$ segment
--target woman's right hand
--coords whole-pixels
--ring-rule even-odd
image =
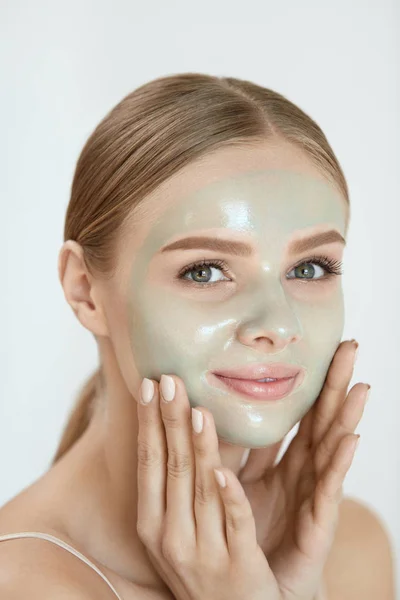
[[[142,392],[138,404],[138,509],[137,532],[154,566],[177,600],[281,600],[281,594],[275,578],[256,539],[255,523],[250,504],[239,480],[231,470],[221,466],[217,434],[212,413],[203,407],[197,409],[203,417],[203,431],[197,434],[192,427],[191,409],[183,381],[174,374],[171,378],[162,376],[161,381],[145,380],[142,389],[155,392],[149,404],[143,404],[141,400],[146,394]],[[227,479],[227,487],[219,487],[214,476],[213,468],[218,468]],[[171,396],[175,387],[174,398],[168,402],[163,398]]]

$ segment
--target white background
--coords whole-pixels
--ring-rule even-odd
[[[361,345],[352,383],[366,382],[372,385],[370,400],[358,430],[362,440],[344,486],[345,494],[359,499],[378,513],[389,531],[397,558],[400,554],[399,417],[400,301],[398,259],[400,91],[399,6],[389,0],[281,1],[191,3],[164,1],[146,3],[91,1],[46,2],[42,0],[3,1],[0,9],[1,79],[0,114],[2,137],[0,163],[1,232],[0,245],[2,264],[0,283],[0,506],[43,473],[54,453],[69,411],[84,380],[97,365],[97,350],[91,335],[76,320],[64,299],[57,275],[57,259],[75,163],[85,140],[104,115],[124,96],[147,81],[163,75],[191,71],[249,79],[280,92],[299,105],[322,127],[343,167],[350,188],[352,216],[344,262],[344,286],[346,306],[345,339],[356,338]]]

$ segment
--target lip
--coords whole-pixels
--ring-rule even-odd
[[[257,363],[231,369],[225,369],[216,371],[212,371],[214,375],[219,375],[224,377],[251,380],[266,378],[275,378],[279,379],[284,378],[291,378],[296,376],[302,369],[301,367],[283,363],[272,363],[268,364],[262,363]]]
[[[210,372],[212,385],[223,389],[233,391],[241,395],[245,400],[274,401],[281,399],[287,396],[302,383],[305,375],[304,369],[290,365],[278,364],[265,365],[264,363],[257,365],[251,365],[238,369],[227,370],[216,372]],[[278,380],[274,382],[258,382],[253,380],[270,377]],[[247,378],[242,376],[247,374]]]

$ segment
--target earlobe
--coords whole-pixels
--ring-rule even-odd
[[[109,337],[108,329],[102,311],[97,308],[94,304],[82,301],[76,304],[76,308],[72,307],[76,316],[81,324],[89,331],[96,336]]]
[[[108,336],[108,331],[105,317],[101,302],[97,300],[95,287],[93,278],[87,270],[85,263],[81,246],[72,240],[68,240],[63,246],[60,251],[58,263],[59,275],[60,282],[63,288],[65,298],[68,303],[81,324],[95,335],[100,336]]]

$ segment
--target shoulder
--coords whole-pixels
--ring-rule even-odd
[[[345,497],[341,503],[339,511],[339,520],[334,542],[324,572],[324,577],[327,587],[329,600],[354,600],[360,598],[364,600],[394,600],[395,596],[394,585],[394,565],[390,534],[383,521],[374,510],[356,499]]]
[[[116,597],[103,579],[88,566],[77,558],[61,548],[38,539],[28,538],[0,542],[0,598],[7,600],[25,600],[28,594],[31,600],[48,600],[56,598],[60,600],[91,600],[95,598],[99,600],[115,600]]]

